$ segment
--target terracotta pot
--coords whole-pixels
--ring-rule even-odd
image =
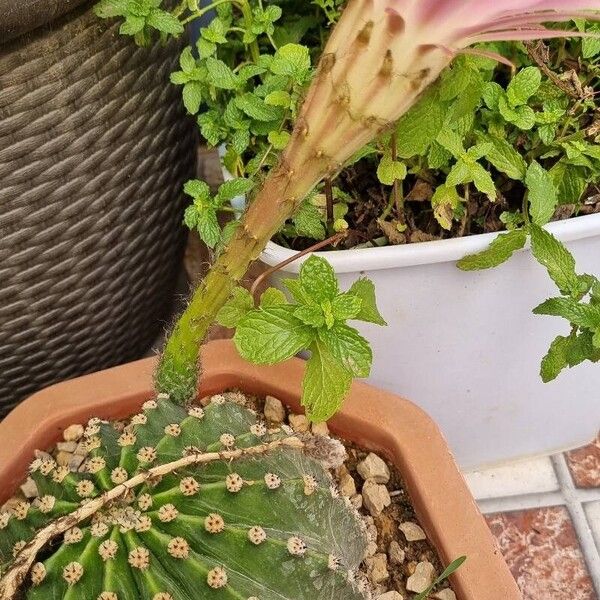
[[[332,432],[361,446],[381,453],[393,461],[402,475],[420,521],[443,562],[448,563],[463,554],[469,559],[452,578],[452,585],[460,600],[520,600],[521,595],[460,473],[438,428],[423,411],[408,401],[356,381],[342,411],[328,423]],[[22,480],[36,448],[49,448],[60,439],[62,430],[70,424],[87,421],[92,416],[116,420],[134,413],[153,393],[152,376],[157,360],[153,358],[131,363],[55,385],[33,395],[14,410],[0,425],[0,501],[7,500]],[[228,388],[238,388],[248,393],[277,396],[295,411],[300,410],[299,401],[304,364],[300,359],[293,359],[283,364],[270,367],[259,367],[243,362],[230,341],[215,341],[204,346],[202,357],[204,374],[199,395],[213,394]]]

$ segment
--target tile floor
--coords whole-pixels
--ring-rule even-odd
[[[578,450],[545,458],[540,458],[485,470],[466,473],[467,480],[488,522],[523,593],[524,600],[600,600],[600,435],[595,443]]]

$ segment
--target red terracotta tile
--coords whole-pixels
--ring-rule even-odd
[[[597,600],[591,580],[567,508],[561,506],[487,515],[488,523],[523,594],[524,600]]]
[[[580,488],[595,488],[600,487],[600,434],[594,443],[584,447],[567,453],[566,457],[576,486]]]

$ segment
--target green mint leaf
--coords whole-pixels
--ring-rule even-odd
[[[206,59],[206,65],[208,73],[208,80],[210,84],[220,89],[232,90],[238,88],[238,79],[234,72],[221,60],[211,56]]]
[[[600,306],[578,302],[571,298],[559,297],[557,298],[550,298],[535,308],[532,312],[537,315],[545,315],[562,317],[578,327],[595,330],[600,327]]]
[[[182,71],[188,73],[192,71],[196,66],[196,61],[193,55],[191,46],[187,46],[181,53],[179,59],[179,63]]]
[[[184,192],[195,199],[204,200],[208,200],[210,197],[210,189],[207,183],[203,181],[195,179],[187,181],[184,185]]]
[[[268,105],[263,100],[252,93],[249,92],[237,97],[235,101],[237,107],[250,117],[259,121],[267,122],[278,121],[283,117],[284,112],[282,108]]]
[[[207,206],[202,208],[198,213],[196,227],[200,237],[209,248],[214,248],[220,240],[221,236],[221,229],[219,225],[215,209],[209,206]]]
[[[198,214],[198,208],[193,204],[188,206],[187,206],[184,212],[184,220],[183,218],[184,223],[188,228],[192,230],[196,228],[197,224]]]
[[[320,303],[326,300],[332,300],[338,295],[338,282],[334,271],[331,266],[325,259],[311,255],[301,266],[298,280],[303,289],[314,302]]]
[[[237,197],[245,195],[254,187],[254,183],[252,180],[244,178],[236,178],[224,182],[219,188],[216,198],[218,204],[221,205],[226,202],[228,202]]]
[[[183,34],[184,28],[180,21],[175,16],[168,12],[156,8],[152,9],[147,19],[147,24],[152,27],[164,33],[175,35]]]
[[[486,250],[475,254],[466,256],[457,263],[458,268],[464,271],[482,270],[498,266],[505,262],[512,256],[515,251],[522,249],[525,245],[528,236],[524,230],[520,229],[511,231],[507,233],[498,235]]]
[[[542,79],[541,70],[536,67],[532,66],[520,70],[512,79],[507,89],[507,97],[509,102],[513,107],[517,107],[526,104],[529,98],[536,94],[540,87]]]
[[[588,186],[588,180],[585,169],[581,167],[571,165],[563,160],[559,160],[549,171],[557,191],[557,195],[561,204],[577,204],[581,199]]]
[[[241,156],[244,152],[250,145],[250,133],[248,129],[240,129],[233,134],[231,138],[231,146],[235,151],[238,156]]]
[[[234,339],[237,349],[242,357],[256,364],[274,364],[288,359],[296,355],[300,351],[309,347],[314,340],[314,331],[293,315],[294,306],[281,305],[257,309],[250,312],[238,323]]]
[[[382,317],[377,307],[376,302],[375,287],[372,281],[366,278],[361,278],[354,282],[347,292],[361,299],[361,308],[354,318],[361,321],[372,323],[383,326],[387,325],[386,321]]]
[[[337,320],[343,321],[356,318],[360,312],[362,307],[362,302],[361,298],[354,294],[348,292],[341,294],[334,298],[331,303],[333,317]]]
[[[265,290],[262,294],[260,300],[260,308],[268,308],[273,306],[282,305],[287,305],[288,303],[287,299],[284,293],[280,290],[276,288],[270,287]]]
[[[265,103],[269,105],[283,107],[288,109],[291,105],[292,100],[289,93],[283,90],[276,90],[269,93],[265,98]]]
[[[183,85],[190,81],[190,76],[188,73],[181,71],[177,71],[170,74],[170,80],[172,84],[179,85]]]
[[[311,204],[309,200],[305,200],[297,211],[292,220],[296,232],[299,236],[308,237],[319,241],[325,239],[325,227],[322,220],[322,215],[318,208]]]
[[[579,294],[580,286],[580,281],[576,273],[576,267],[575,260],[566,247],[547,231],[536,224],[532,224],[530,228],[532,251],[538,262],[547,269],[549,275],[563,294],[575,296]]]
[[[470,173],[474,184],[477,190],[487,195],[491,201],[495,201],[497,192],[494,182],[489,172],[476,162],[470,165]]]
[[[185,107],[188,112],[193,115],[197,113],[200,107],[202,100],[202,96],[203,84],[197,81],[190,81],[184,85],[182,93],[183,101]]]
[[[600,361],[600,352],[595,349],[593,343],[593,334],[587,330],[579,334],[574,333],[567,337],[559,336],[553,341],[546,356],[542,359],[540,373],[542,380],[547,383],[555,379],[564,369],[574,367],[588,360],[595,362]]]
[[[312,305],[301,305],[296,307],[293,314],[305,324],[314,327],[319,328],[326,325],[325,315],[322,309],[319,305],[314,304]]]
[[[207,41],[216,44],[223,44],[227,42],[225,34],[227,30],[227,26],[218,18],[214,18],[207,27],[202,28],[201,33],[201,37]]]
[[[307,77],[310,71],[311,65],[309,50],[307,47],[297,44],[287,44],[277,49],[270,66],[271,72],[277,75],[283,75],[294,79],[299,83],[303,83]]]
[[[101,18],[110,18],[120,16],[126,16],[129,12],[129,8],[130,0],[102,0],[94,6],[94,11],[97,16]]]
[[[486,155],[486,159],[497,169],[512,179],[521,181],[525,178],[527,167],[525,160],[517,150],[506,140],[492,136],[483,136],[479,139],[491,143],[491,147]]]
[[[486,105],[490,110],[497,111],[499,103],[500,98],[506,96],[502,86],[495,82],[489,82],[485,84],[483,91],[483,99]]]
[[[284,149],[287,145],[289,141],[291,136],[288,132],[284,131],[272,131],[268,133],[268,139],[269,143],[273,145],[276,150],[280,150]]]
[[[227,131],[223,126],[221,116],[217,111],[212,110],[198,116],[197,121],[202,135],[211,146],[217,146],[221,140],[226,139]]]
[[[380,162],[377,171],[377,176],[379,181],[385,185],[393,185],[394,182],[398,180],[404,180],[407,174],[407,166],[402,162],[393,160],[390,155],[386,154]]]
[[[135,16],[130,14],[128,14],[125,21],[121,25],[119,29],[119,33],[123,35],[135,35],[143,30],[146,22],[144,17]]]
[[[361,336],[356,329],[342,323],[337,323],[330,329],[321,328],[318,333],[319,338],[335,358],[355,377],[368,377],[370,373],[372,362],[372,352],[368,341]]]
[[[315,301],[311,297],[309,293],[304,289],[298,279],[284,279],[282,282],[284,286],[288,289],[293,299],[299,304],[303,304],[308,305],[315,304]]]
[[[250,311],[254,310],[254,304],[252,296],[250,292],[244,288],[240,287],[236,287],[233,291],[232,296],[227,302],[219,311],[216,317],[216,321],[221,325],[228,328],[236,328],[240,322]]]
[[[558,200],[553,181],[550,175],[535,159],[528,168],[525,180],[526,185],[529,192],[528,196],[530,208],[529,211],[534,223],[541,226],[547,224],[551,219],[557,206]]]
[[[448,128],[444,128],[439,134],[436,139],[436,142],[449,152],[456,158],[458,158],[464,154],[463,138],[456,132]]]
[[[310,346],[311,356],[307,362],[303,385],[302,404],[305,408],[308,418],[312,421],[319,422],[326,421],[338,411],[349,391],[352,381],[352,376],[322,342],[317,340]]]
[[[217,44],[206,39],[202,37],[200,37],[197,42],[196,46],[198,50],[199,58],[204,59],[213,56],[217,49]]]
[[[426,154],[429,147],[436,139],[443,127],[445,116],[445,106],[439,102],[435,94],[430,92],[423,98],[405,115],[399,121],[397,125],[397,148],[398,156],[405,159]]]
[[[523,106],[511,107],[508,102],[504,97],[501,97],[498,104],[499,112],[506,121],[515,125],[519,128],[525,131],[529,131],[535,126],[536,120],[535,112],[530,107],[525,105]]]

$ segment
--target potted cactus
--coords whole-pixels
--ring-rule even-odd
[[[346,231],[346,239],[327,257],[345,284],[366,272],[378,287],[383,313],[391,326],[383,330],[364,323],[359,330],[373,341],[376,356],[371,381],[391,389],[402,389],[429,410],[442,425],[462,465],[471,466],[584,443],[595,434],[597,409],[594,392],[599,381],[595,309],[588,308],[593,280],[579,274],[593,272],[598,248],[598,129],[596,105],[597,2],[547,2],[489,5],[444,3],[350,3],[344,13],[339,1],[310,4],[288,0],[263,5],[252,1],[242,11],[235,2],[215,5],[216,19],[202,27],[197,44],[185,51],[172,81],[182,87],[184,101],[210,145],[224,144],[223,163],[232,178],[217,195],[200,186],[186,188],[192,200],[185,221],[211,246],[220,246],[231,233],[230,225],[221,233],[215,213],[240,211],[239,193],[255,202],[257,185],[271,172],[269,183],[285,179],[284,166],[307,177],[306,189],[289,193],[298,199],[293,209],[278,213],[261,259],[272,267],[290,258],[294,253],[335,232]],[[335,124],[352,136],[355,128],[335,119],[346,103],[359,104],[365,82],[373,81],[373,93],[389,84],[395,97],[404,99],[385,117],[371,111],[372,133],[340,140],[332,135]],[[347,75],[340,56],[355,39],[369,50]],[[303,113],[299,109],[311,80],[321,90],[332,76],[339,91],[334,98],[310,94]],[[558,297],[555,282],[565,298],[542,305],[535,312],[562,316],[563,320],[531,315],[531,309],[548,297]],[[313,178],[316,158],[301,165],[301,143],[308,154],[321,154],[321,173]],[[535,419],[532,396],[548,407],[546,420]],[[365,14],[372,10],[375,24],[383,13],[391,29],[381,32]],[[374,55],[382,35],[391,39],[388,55]],[[433,81],[443,67],[441,78],[427,91],[418,80],[419,73]],[[273,278],[277,285],[300,265],[294,262]],[[358,38],[349,32],[356,18],[367,25]],[[255,213],[266,231],[268,211],[260,204]],[[512,257],[493,274],[478,271]],[[339,21],[339,34],[327,43],[330,25]],[[207,17],[210,4],[185,18]],[[565,417],[564,397],[578,396]],[[542,27],[541,22],[558,21],[562,29]],[[573,317],[580,311],[595,313],[589,319]],[[309,195],[309,181],[324,179]],[[538,36],[551,39],[547,45],[532,43]],[[297,133],[308,122],[307,141]],[[267,192],[274,197],[283,193],[275,185]],[[422,367],[425,363],[439,375],[433,378]],[[565,30],[574,30],[574,37],[565,41]],[[428,49],[428,56],[410,54]],[[562,263],[569,272],[560,278]],[[416,88],[405,92],[402,83]],[[406,336],[411,344],[397,343]]]
[[[27,399],[0,424],[0,501],[6,500],[24,476],[28,464],[40,494],[31,505],[22,501],[0,515],[0,598],[13,599],[17,590],[24,598],[149,599],[233,598],[288,599],[315,598],[368,599],[369,590],[355,574],[365,552],[365,530],[354,509],[336,491],[327,468],[339,463],[341,443],[327,438],[266,427],[252,409],[224,400],[220,392],[233,387],[255,395],[274,394],[295,411],[299,411],[305,365],[299,358],[272,367],[258,367],[242,359],[232,342],[210,342],[202,351],[203,377],[198,395],[212,399],[207,403],[183,406],[152,390],[156,359],[147,359],[55,385]],[[521,596],[436,426],[414,404],[356,382],[342,411],[329,423],[335,435],[386,455],[401,472],[421,522],[444,564],[463,554],[469,558],[450,578],[459,600],[517,600]],[[73,423],[84,423],[83,441],[89,450],[84,470],[72,473],[45,454],[31,462],[34,448],[50,448]]]

